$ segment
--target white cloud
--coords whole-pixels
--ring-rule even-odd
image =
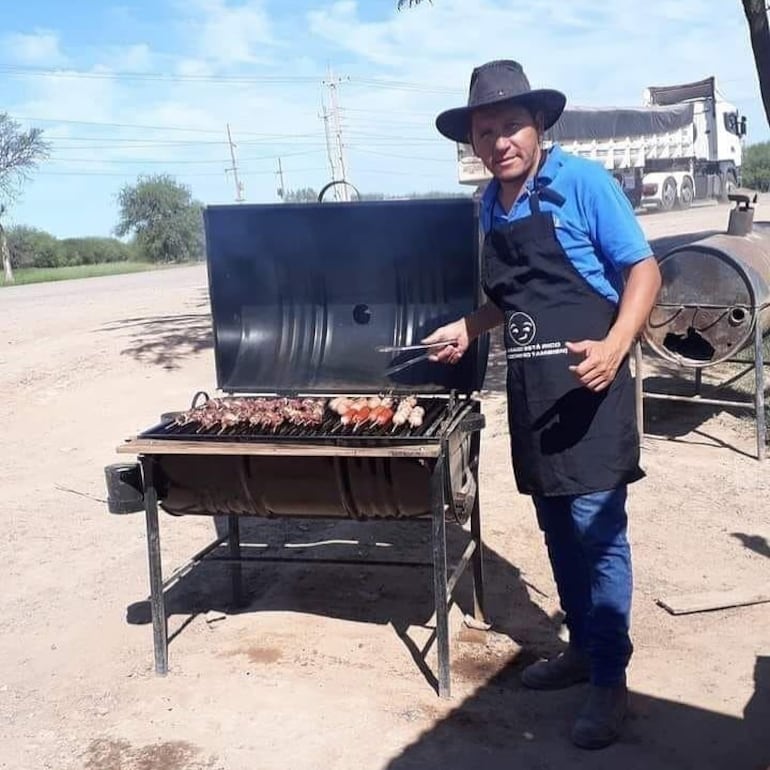
[[[737,0],[715,14],[715,3],[698,0],[647,0],[641,13],[638,0],[572,0],[568,3],[539,2],[517,3],[506,0],[437,0],[410,10],[394,11],[378,21],[363,20],[360,3],[336,2],[307,14],[310,30],[333,47],[341,48],[370,65],[388,69],[387,76],[458,89],[464,94],[472,67],[492,58],[515,58],[523,64],[534,86],[553,86],[566,91],[570,101],[585,104],[639,104],[644,86],[701,79],[714,73],[725,84],[752,76],[754,71],[741,7]]]
[[[207,60],[196,58],[182,58],[175,61],[174,68],[175,74],[185,77],[189,77],[210,76],[214,71],[212,65]]]
[[[17,64],[36,66],[50,66],[64,63],[66,59],[59,46],[59,37],[57,32],[43,29],[38,29],[31,33],[13,33],[5,36],[2,42],[3,54]]]
[[[110,70],[124,72],[149,72],[156,69],[159,57],[154,54],[147,43],[137,43],[128,45],[106,47],[99,52],[99,59],[103,66]]]
[[[267,50],[273,47],[276,43],[270,16],[264,6],[263,0],[249,0],[239,5],[231,5],[225,0],[188,0],[177,4],[184,18],[183,25],[190,33],[196,56],[222,65],[253,64],[268,61]]]
[[[46,74],[29,83],[25,91],[27,98],[17,106],[15,111],[20,115],[43,119],[102,121],[112,120],[116,110],[116,103],[114,97],[114,85],[112,79],[99,77],[85,78],[76,72],[63,70],[54,74]]]

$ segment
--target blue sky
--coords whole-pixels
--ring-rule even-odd
[[[232,202],[235,196],[226,130],[229,123],[247,202],[275,202],[279,156],[286,188],[321,187],[331,178],[320,106],[331,97],[324,83],[330,70],[339,81],[337,89],[348,177],[361,191],[393,194],[432,190],[457,191],[455,147],[436,133],[433,122],[438,111],[464,102],[471,67],[495,57],[521,60],[534,86],[553,86],[566,92],[571,105],[637,105],[646,86],[685,82],[715,75],[722,93],[748,116],[750,142],[770,139],[763,113],[740,0],[527,0],[427,0],[418,8],[396,12],[396,0],[164,0],[129,2],[30,0],[14,4],[0,31],[0,108],[23,125],[43,128],[54,149],[11,211],[10,221],[42,228],[58,236],[109,235],[117,222],[116,193],[143,174],[169,173],[204,203]]]

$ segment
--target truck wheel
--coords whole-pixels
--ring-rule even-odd
[[[729,202],[728,195],[734,191],[737,187],[737,182],[735,174],[731,171],[727,171],[725,174],[723,183],[721,187],[719,199],[723,202]]]
[[[671,177],[667,177],[664,182],[661,193],[661,210],[666,211],[670,211],[674,206],[677,200],[677,194],[676,181]]]
[[[678,198],[678,205],[680,209],[687,209],[691,206],[694,199],[694,191],[691,179],[685,178],[682,182]]]

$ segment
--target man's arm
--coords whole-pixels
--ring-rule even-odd
[[[626,280],[625,287],[620,299],[616,321],[604,340],[586,340],[568,343],[568,349],[585,357],[578,365],[570,367],[582,384],[592,390],[601,391],[611,384],[620,365],[643,328],[656,300],[661,284],[659,268],[628,199],[619,186],[603,168],[593,168],[585,173],[580,193],[590,237],[599,252]]]
[[[578,365],[570,367],[584,386],[596,392],[602,391],[610,385],[616,376],[618,368],[630,350],[636,338],[642,330],[652,310],[661,285],[661,277],[656,259],[652,255],[630,267],[627,272],[627,281],[620,303],[617,319],[606,337],[599,341],[588,340],[574,343],[568,342],[567,347],[572,352],[586,357]]]
[[[445,363],[457,363],[467,350],[471,342],[479,336],[502,323],[504,319],[504,314],[493,302],[487,301],[486,303],[464,318],[443,326],[421,341],[428,344],[445,341],[457,341],[437,351],[429,360]]]
[[[618,316],[607,338],[611,342],[627,354],[635,340],[643,329],[656,301],[661,285],[661,275],[656,259],[651,255],[649,258],[635,264],[627,271],[626,282],[619,307]]]
[[[470,342],[504,322],[504,314],[497,305],[490,301],[488,301],[471,314],[465,318]]]

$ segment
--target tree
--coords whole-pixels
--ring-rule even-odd
[[[310,203],[317,202],[318,198],[318,194],[316,190],[309,188],[300,188],[296,190],[286,190],[283,198],[284,202],[291,203]]]
[[[95,237],[68,238],[60,241],[62,251],[65,264],[70,265],[96,264],[113,262],[128,261],[132,255],[132,250],[130,246],[114,238]]]
[[[62,265],[61,245],[57,239],[48,232],[36,228],[20,225],[7,229],[7,241],[13,268],[40,267],[56,267]]]
[[[764,142],[748,146],[744,154],[741,172],[743,186],[762,192],[770,192],[770,142]]]
[[[119,194],[120,217],[115,233],[119,238],[134,232],[138,252],[149,261],[163,263],[181,262],[203,258],[203,246],[202,205],[193,199],[191,191],[168,175],[160,174],[140,177],[135,185],[124,185]]]
[[[760,89],[762,100],[769,125],[770,123],[770,25],[768,21],[768,7],[767,0],[741,0],[749,28],[750,37]],[[397,8],[411,7],[419,5],[423,0],[397,0]]]
[[[2,218],[6,211],[6,204],[12,202],[18,196],[22,183],[27,180],[39,161],[47,157],[50,151],[50,145],[43,140],[42,129],[32,128],[24,132],[20,125],[5,113],[0,113],[0,255],[3,265],[5,281],[11,284],[14,280],[9,249],[5,230],[2,224]]]

